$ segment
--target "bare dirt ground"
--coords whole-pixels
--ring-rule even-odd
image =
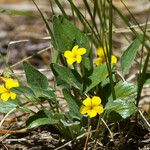
[[[50,38],[47,33],[46,28],[41,18],[37,16],[38,12],[37,12],[36,8],[30,0],[0,0],[0,53],[6,57],[9,63],[13,68],[15,74],[24,80],[24,75],[21,64],[22,60],[28,60],[32,64],[42,71],[49,79],[52,83],[53,77],[49,70],[49,66],[51,53],[51,43]],[[46,126],[38,128],[34,130],[27,131],[25,127],[25,120],[30,116],[27,114],[17,113],[13,113],[8,115],[0,126],[0,150],[7,150],[11,149],[18,150],[24,150],[31,149],[29,150],[55,149],[66,142],[62,139],[61,140],[59,133],[51,126]],[[118,57],[118,59],[121,54],[123,49],[127,47],[129,44],[121,34],[122,32],[128,36],[131,40],[133,37],[131,34],[129,29],[125,28],[122,22],[116,15],[115,19],[117,27],[114,30],[113,38],[115,53]],[[145,22],[145,16],[149,13],[148,9],[150,6],[150,2],[147,0],[123,0],[127,5],[135,16],[139,23],[139,24],[143,25]],[[150,141],[146,140],[150,138],[150,134],[145,133],[146,131],[141,127],[136,129],[138,133],[136,138],[137,138],[139,143],[134,143],[134,141],[128,141],[129,145],[142,144],[141,149],[146,150],[150,150]],[[144,112],[149,109],[149,105],[150,87],[145,87],[143,91],[142,98],[140,106]],[[48,15],[50,21],[52,17],[50,7],[47,0],[36,0],[37,3],[44,12]],[[6,9],[12,9],[25,11],[31,13],[37,17],[30,17],[10,14],[10,12],[5,12]],[[133,27],[135,23],[132,19],[129,14],[119,0],[114,0],[114,3],[123,13],[130,21]],[[134,67],[127,78],[128,81],[131,82],[136,78],[136,67]],[[0,73],[9,74],[9,72],[5,71],[4,61],[0,60]],[[135,147],[129,146],[131,147],[122,147],[122,150],[133,150],[140,149],[140,146]],[[84,11],[82,0],[76,2],[79,8]],[[57,6],[53,3],[54,10],[58,15],[61,14]],[[69,15],[70,9],[66,3],[62,1],[63,7],[64,5]],[[83,149],[80,147],[71,147],[66,147],[61,150],[70,149]],[[0,116],[1,120],[6,116],[2,113]],[[150,27],[150,22],[148,22],[148,26]],[[9,130],[13,131],[15,132],[9,132]],[[98,148],[101,149],[106,149],[104,148]],[[140,142],[143,140],[145,142]]]

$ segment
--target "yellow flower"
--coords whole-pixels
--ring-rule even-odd
[[[105,47],[104,45],[104,49],[101,47],[97,49],[97,53],[98,57],[96,59],[96,65],[99,65],[105,63],[106,61],[104,53],[104,51],[106,55],[106,45]],[[111,64],[116,64],[117,63],[117,59],[116,56],[112,55],[111,56]],[[108,48],[108,50],[109,50],[109,49]],[[108,56],[106,56],[106,57],[107,57]]]
[[[103,47],[105,48],[99,47],[97,50],[97,55],[100,57],[104,57],[104,51],[106,54],[107,50],[106,52],[106,46]]]
[[[71,65],[75,62],[80,63],[82,59],[82,57],[80,57],[86,53],[86,49],[84,48],[79,48],[78,45],[75,45],[72,49],[72,51],[67,50],[67,51],[64,52],[64,55],[66,59],[68,64]]]
[[[111,58],[111,64],[116,64],[117,63],[117,59],[116,56],[112,55]]]
[[[99,57],[97,58],[96,59],[96,63],[95,61],[96,65],[99,65],[105,63],[105,57]]]
[[[14,87],[18,87],[19,85],[18,81],[14,81],[13,79],[9,78],[1,77],[2,81],[3,79],[4,85],[0,85],[0,90],[1,98],[3,101],[7,101],[9,98],[14,99],[16,99],[16,94],[15,93],[10,91],[10,89]]]
[[[80,112],[82,114],[86,114],[91,118],[96,116],[98,112],[98,114],[105,112],[104,111],[104,110],[103,106],[99,105],[101,104],[101,100],[100,97],[96,96],[94,96],[91,98],[87,97],[83,102],[84,105],[81,107]]]

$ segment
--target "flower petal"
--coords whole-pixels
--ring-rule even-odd
[[[103,106],[94,106],[93,109],[94,110],[99,114],[104,112],[104,110]]]
[[[116,56],[112,55],[111,58],[111,64],[116,64],[117,63],[117,59]]]
[[[18,81],[16,81],[12,79],[8,79],[7,81],[6,79],[5,85],[7,89],[13,88],[14,87],[18,87],[19,85]]]
[[[67,58],[73,57],[73,56],[72,52],[67,50],[67,51],[64,52],[64,56]]]
[[[97,114],[97,112],[93,109],[92,109],[88,111],[88,116],[91,118],[96,116]]]
[[[3,93],[7,92],[8,91],[2,84],[0,87],[0,94]]]
[[[100,57],[104,57],[104,51],[102,47],[101,47],[97,49],[97,55]],[[104,47],[104,49],[105,49],[105,48]]]
[[[92,106],[96,106],[100,105],[101,101],[100,97],[96,96],[93,96],[91,102],[92,102]]]
[[[3,101],[7,101],[9,99],[10,95],[10,93],[8,92],[1,94],[1,98]]]
[[[10,96],[12,100],[16,99],[16,94],[12,92],[10,92]]]
[[[71,65],[76,61],[75,58],[68,58],[67,61],[68,64]]]
[[[78,45],[75,45],[72,49],[72,53],[76,55],[77,49],[78,49]]]
[[[77,55],[76,59],[77,63],[80,63],[82,59],[83,58],[79,55]]]
[[[84,55],[86,53],[86,49],[84,48],[81,48],[77,49],[77,54],[80,55]]]
[[[80,112],[81,114],[85,114],[89,112],[88,111],[90,110],[90,107],[82,106],[81,105]]]
[[[87,97],[83,102],[84,105],[88,107],[91,107],[92,106],[91,102],[91,98]]]
[[[97,58],[96,59],[96,63],[95,61],[96,65],[99,65],[103,63],[104,62],[104,58],[103,57],[99,57]]]

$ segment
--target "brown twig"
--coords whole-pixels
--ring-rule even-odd
[[[87,145],[91,131],[91,124],[88,129],[87,135],[84,147],[84,149],[82,150],[86,150]]]
[[[0,130],[0,134],[8,134],[21,133],[25,133],[29,131],[30,131],[30,129],[24,128],[25,129],[15,130],[2,130],[4,129]]]
[[[31,59],[33,56],[34,58],[34,55],[37,55],[42,53],[51,49],[53,47],[50,47],[43,49],[39,51],[35,54],[33,54],[33,55],[28,57],[12,65],[11,68],[12,68],[20,64],[24,61]]]
[[[14,108],[8,112],[1,121],[0,124],[0,128],[5,120],[9,115],[10,114],[15,111],[16,108]]]

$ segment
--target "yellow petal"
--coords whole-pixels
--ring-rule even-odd
[[[91,102],[91,98],[87,97],[83,102],[84,105],[88,107],[91,107],[92,106]]]
[[[97,49],[97,55],[100,57],[104,57],[104,52],[102,47],[101,47]]]
[[[94,106],[93,109],[94,110],[99,114],[104,112],[104,110],[103,106]]]
[[[76,54],[78,47],[78,45],[75,45],[72,49],[72,53],[75,54]]]
[[[0,87],[0,93],[4,93],[8,91],[2,84]]]
[[[96,116],[97,114],[97,112],[96,111],[92,109],[93,110],[89,110],[88,112],[88,116],[91,118]]]
[[[68,64],[71,65],[76,61],[74,58],[68,58],[67,61]]]
[[[91,102],[92,100],[92,106],[96,106],[100,105],[101,101],[100,97],[96,96],[93,96]]]
[[[9,99],[10,95],[10,93],[6,92],[8,93],[5,93],[1,94],[1,98],[3,101],[7,101]]]
[[[109,46],[105,47],[107,46],[105,44],[103,49],[103,47],[98,48],[97,51],[97,55],[100,57],[104,57],[104,51],[107,56],[107,48],[109,53]]]
[[[73,57],[73,56],[71,51],[65,51],[64,54],[65,57],[68,58]]]
[[[79,55],[77,55],[76,59],[77,63],[80,63],[82,59],[83,58]]]
[[[90,110],[90,107],[82,106],[81,105],[80,112],[81,114],[85,114],[89,112],[88,111]]]
[[[99,65],[103,63],[104,62],[104,58],[103,57],[99,57],[97,58],[96,59],[96,63],[95,61],[96,65]]]
[[[84,55],[86,53],[86,49],[84,48],[81,48],[77,49],[77,54],[80,55]]]
[[[6,79],[5,85],[7,89],[13,88],[14,87],[18,87],[19,85],[18,81],[14,81],[13,79],[8,79],[7,81]]]
[[[117,63],[117,59],[116,56],[112,55],[111,58],[111,64],[116,64]]]
[[[10,92],[10,96],[12,100],[16,99],[16,94],[12,92]]]

